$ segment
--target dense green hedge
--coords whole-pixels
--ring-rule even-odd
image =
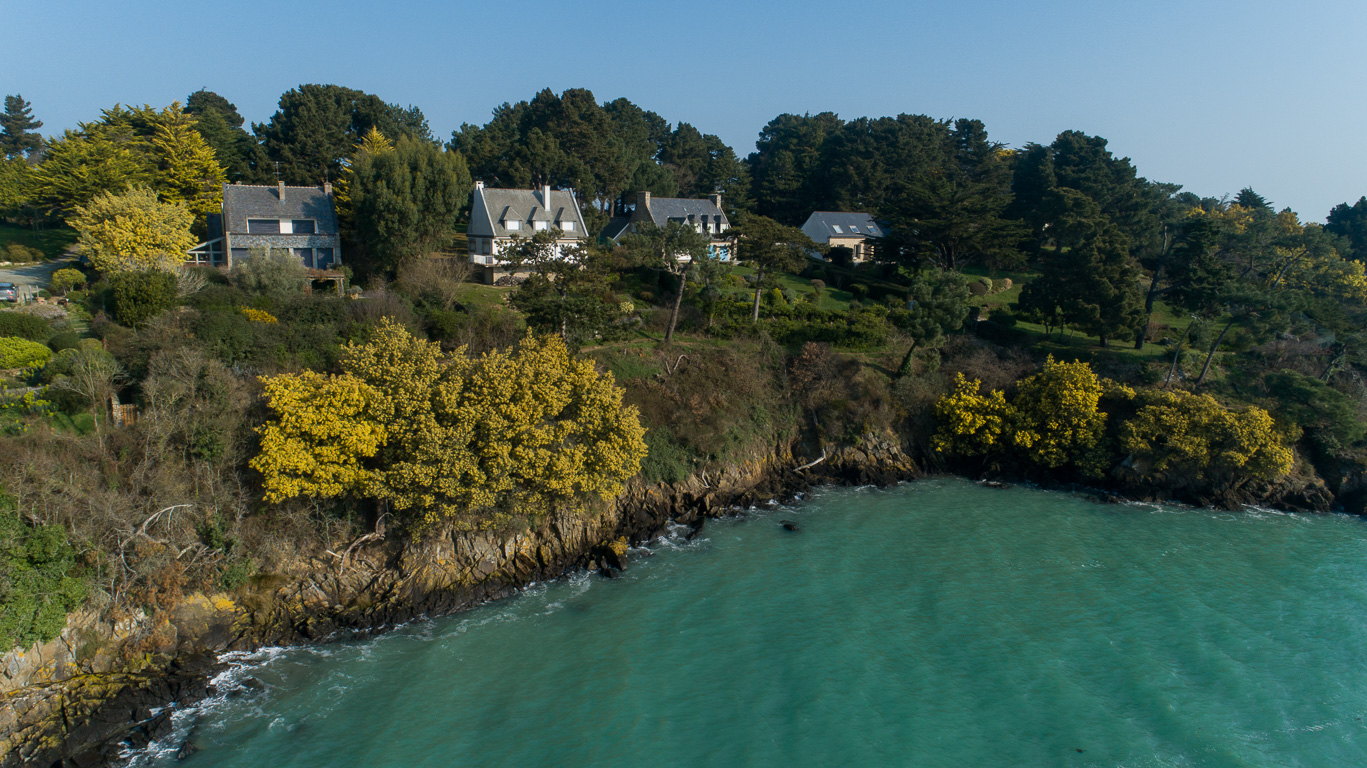
[[[50,333],[49,324],[44,320],[36,316],[14,311],[0,311],[0,336],[7,337],[17,337],[34,341],[44,341]]]

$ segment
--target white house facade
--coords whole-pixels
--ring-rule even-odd
[[[553,190],[548,184],[534,190],[488,188],[478,180],[473,193],[467,240],[471,261],[486,283],[492,284],[500,277],[509,274],[506,262],[500,256],[518,239],[527,239],[542,231],[557,230],[559,234],[556,243],[556,250],[577,244],[587,236],[586,227],[573,190]]]

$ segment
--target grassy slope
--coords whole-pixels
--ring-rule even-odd
[[[49,258],[59,257],[76,241],[77,235],[75,231],[66,225],[45,228],[35,231],[31,228],[0,222],[0,253],[12,242],[40,250]]]

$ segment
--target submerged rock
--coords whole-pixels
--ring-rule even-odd
[[[800,531],[800,525],[796,522],[787,520],[783,520],[779,522],[783,528],[788,531],[796,532]]]

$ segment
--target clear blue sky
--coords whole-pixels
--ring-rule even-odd
[[[267,121],[281,92],[304,82],[338,83],[422,109],[442,139],[463,122],[485,123],[495,105],[529,98],[540,88],[588,87],[602,101],[624,96],[673,122],[688,121],[748,154],[761,127],[778,113],[833,111],[846,118],[912,113],[982,119],[994,139],[1017,147],[1073,128],[1108,138],[1113,152],[1133,158],[1142,175],[1216,197],[1250,185],[1279,207],[1289,205],[1309,220],[1321,220],[1333,204],[1367,195],[1367,3],[1362,0],[1127,2],[1111,0],[754,2],[750,1],[667,3],[526,0],[522,2],[220,2],[131,0],[123,3],[59,0],[22,4],[14,0],[4,15],[8,23],[0,92],[23,94],[48,132],[59,132],[117,102],[164,105],[204,86],[233,101],[249,121]]]

